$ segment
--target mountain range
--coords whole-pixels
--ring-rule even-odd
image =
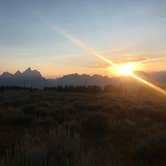
[[[33,70],[30,68],[29,68],[24,71],[25,72],[20,72],[19,70],[14,74],[8,73],[10,72],[5,72],[0,75],[0,86],[12,86],[25,87],[40,88],[44,87],[44,84],[46,80],[44,77],[43,78],[39,71],[35,70]]]
[[[74,74],[65,75],[65,76],[54,79],[47,79],[43,77],[39,71],[29,68],[24,71],[25,72],[20,72],[19,70],[14,74],[8,73],[10,72],[5,72],[0,75],[0,86],[13,86],[22,87],[41,88],[39,89],[46,87],[67,86],[71,86],[69,85],[76,86],[83,86],[96,85],[102,87],[106,85],[114,85],[118,86],[121,84],[129,84],[133,85],[133,81],[134,83],[134,87],[136,82],[133,80],[127,77],[110,77],[98,75],[94,75],[90,76],[91,75],[83,74],[81,75],[76,73]],[[154,82],[165,87],[166,85],[166,71],[146,73],[142,71],[137,71],[136,74],[147,80]]]

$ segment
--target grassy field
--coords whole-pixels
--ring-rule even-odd
[[[5,89],[0,92],[0,166],[162,166],[166,165],[166,97],[160,95],[152,92],[139,91],[137,92],[121,92],[115,93],[97,92],[99,93],[59,92],[52,90]]]

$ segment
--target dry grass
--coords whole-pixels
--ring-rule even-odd
[[[87,93],[59,92],[47,90],[43,91],[35,90],[9,90],[7,89],[0,93],[0,165],[5,166],[50,166],[54,165],[61,166],[111,166],[109,165],[118,166],[154,166],[166,165],[166,113],[166,98],[158,94],[152,92],[138,91],[133,93],[131,92],[105,93]]]

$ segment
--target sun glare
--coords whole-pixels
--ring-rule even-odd
[[[116,70],[117,74],[124,76],[128,76],[132,74],[135,69],[135,65],[132,63],[125,63],[127,64],[123,64],[116,67]]]
[[[62,29],[58,28],[57,26],[53,26],[53,29],[60,33],[66,38],[79,47],[83,49],[90,54],[97,57],[98,58],[110,65],[112,66],[108,67],[108,70],[111,71],[111,68],[116,70],[116,73],[120,75],[129,76],[144,84],[161,93],[165,95],[166,95],[166,90],[163,89],[157,86],[150,82],[143,79],[135,74],[134,73],[135,70],[138,69],[138,65],[135,63],[128,63],[121,65],[118,64],[106,58],[99,53],[93,48],[88,46],[80,40],[74,37]]]

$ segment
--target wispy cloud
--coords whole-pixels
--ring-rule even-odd
[[[159,62],[162,60],[162,61],[166,61],[166,56],[164,57],[159,57],[147,58],[140,63],[146,64],[150,63]]]

